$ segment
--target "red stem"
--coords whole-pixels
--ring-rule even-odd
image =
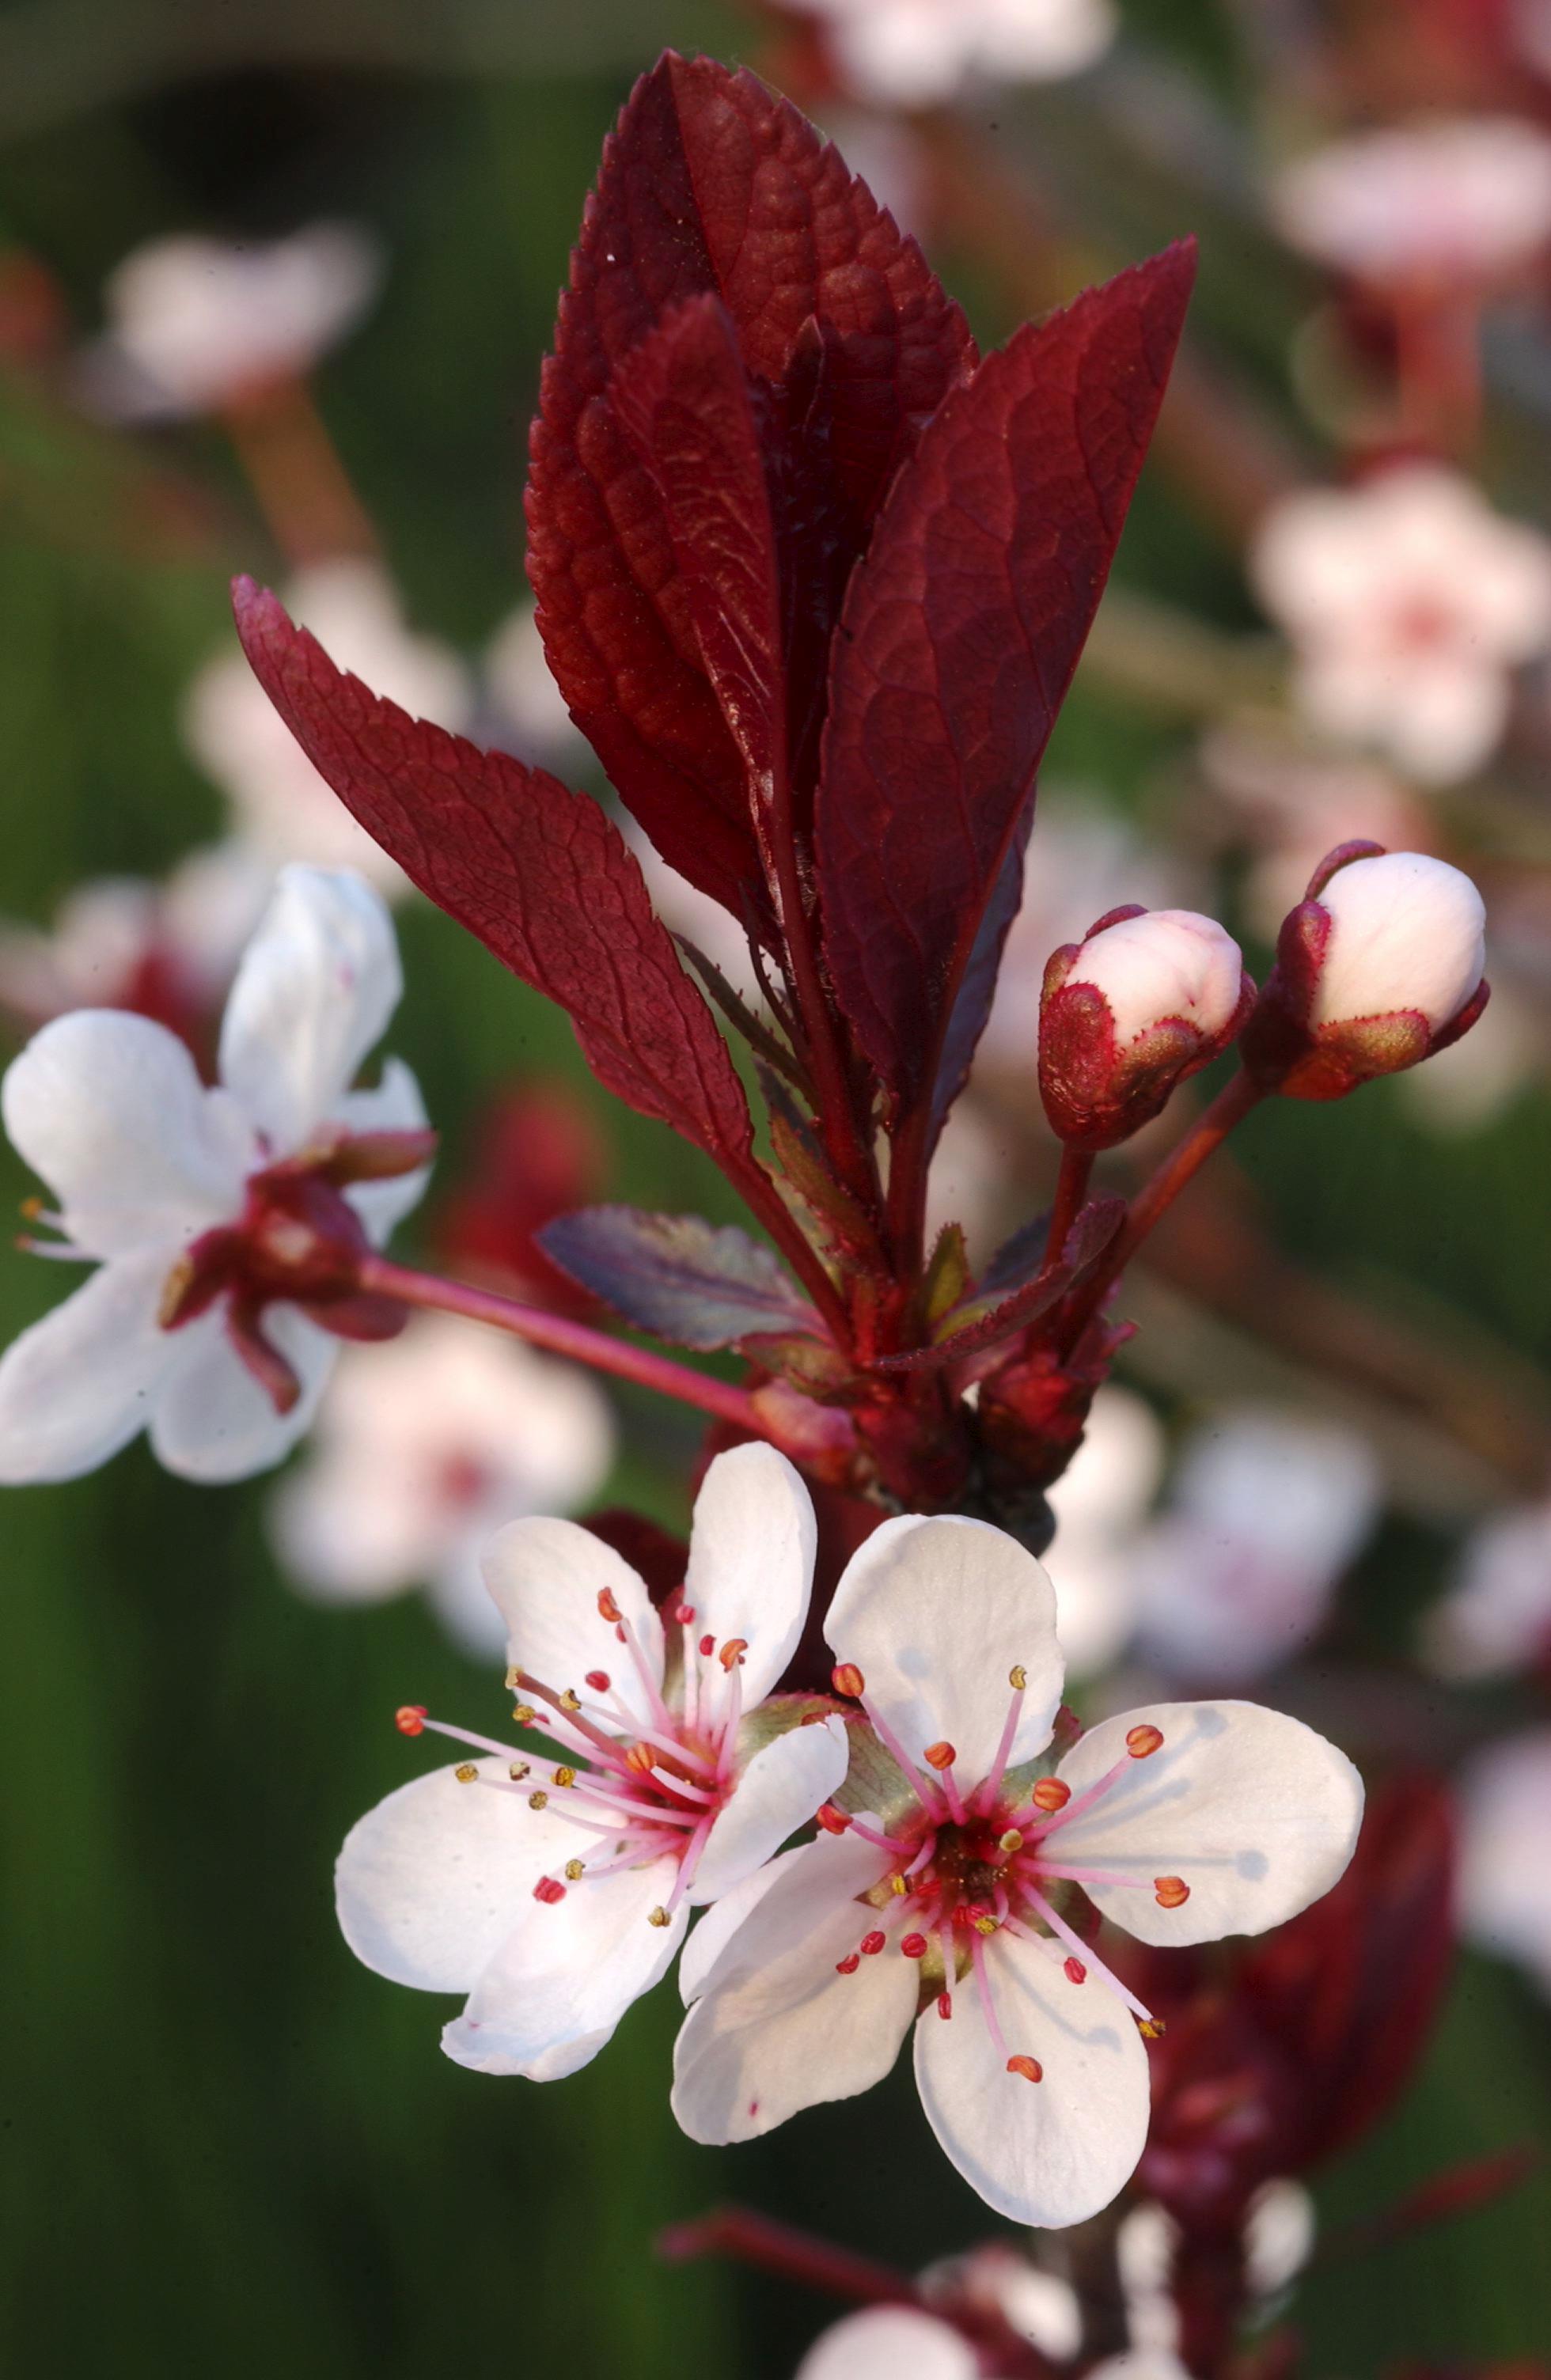
[[[919,2305],[919,2290],[908,2276],[745,2207],[715,2209],[705,2216],[669,2227],[658,2237],[658,2251],[667,2261],[683,2262],[704,2254],[721,2254],[825,2293],[861,2303]]]
[[[1084,1200],[1095,1160],[1093,1154],[1067,1148],[1063,1151],[1048,1227],[1043,1266],[1051,1266],[1058,1258]]]
[[[1067,1347],[1072,1346],[1148,1233],[1196,1172],[1265,1094],[1245,1072],[1241,1072],[1225,1086],[1131,1203],[1127,1220],[1098,1271],[1089,1280],[1065,1317]]]
[[[470,1285],[416,1271],[371,1255],[360,1262],[360,1288],[411,1306],[449,1313],[507,1331],[537,1346],[677,1399],[761,1438],[769,1436],[751,1394],[648,1350],[638,1349],[587,1326]]]

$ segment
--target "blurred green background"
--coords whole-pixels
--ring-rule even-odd
[[[320,1611],[292,1597],[271,1569],[258,1520],[264,1487],[204,1492],[163,1476],[140,1447],[81,1487],[7,1493],[3,1508],[5,1949],[0,1958],[0,2357],[17,2374],[393,2375],[462,2368],[589,2375],[785,2374],[827,2312],[792,2291],[708,2266],[667,2270],[648,2253],[658,2227],[733,2195],[909,2265],[985,2236],[984,2213],[935,2152],[904,2074],[863,2107],[814,2112],[754,2149],[715,2155],[676,2135],[664,2089],[676,2010],[662,1991],[590,2071],[549,2089],[470,2076],[437,2054],[441,2005],[383,1985],[348,1957],[333,1925],[329,1869],[346,1826],[407,1770],[389,1714],[408,1698],[491,1725],[500,1691],[451,1650],[418,1598],[373,1611]],[[90,324],[103,275],[137,240],[194,225],[268,235],[335,212],[372,225],[391,257],[384,299],[320,380],[321,404],[421,627],[473,648],[510,609],[519,583],[522,439],[569,245],[603,135],[636,71],[667,41],[749,55],[747,19],[690,0],[486,6],[176,6],[12,0],[0,7],[0,234],[48,261]],[[223,632],[228,568],[281,569],[216,431],[187,427],[125,444],[42,407],[18,378],[0,396],[0,907],[41,919],[80,877],[157,870],[218,829],[218,801],[183,756],[173,724],[180,691]],[[1543,1259],[1551,1106],[1533,1097],[1472,1141],[1427,1140],[1375,1092],[1351,1107],[1261,1118],[1243,1151],[1293,1247],[1346,1273],[1372,1265],[1450,1298],[1529,1352],[1551,1360],[1551,1288]],[[1356,2265],[1315,2273],[1300,2303],[1315,2373],[1365,2375],[1406,2359],[1524,2356],[1537,2344],[1551,2192],[1540,2179],[1502,2206]],[[1509,1971],[1467,1959],[1433,2056],[1412,2100],[1321,2192],[1332,2221],[1369,2213],[1447,2162],[1548,2129],[1551,2070],[1544,2012]],[[527,1069],[587,1080],[565,1026],[438,916],[416,906],[402,920],[409,990],[391,1043],[426,1075],[451,1156],[480,1091]],[[1048,151],[1118,260],[1210,215],[1148,174],[1080,176],[1080,117],[1059,97],[1000,97],[995,138]],[[1237,626],[1249,618],[1238,570],[1154,475],[1122,551],[1121,578]],[[1182,728],[1081,683],[1055,759],[1133,799],[1169,764]],[[1206,222],[1202,320],[1269,381],[1292,301],[1256,275],[1254,242]],[[670,1135],[610,1111],[617,1196],[730,1213],[717,1178]],[[1131,10],[1127,29],[1231,93],[1228,14],[1198,0]],[[1394,1531],[1364,1570],[1378,1634],[1404,1624],[1436,1578],[1442,1549],[1419,1530]],[[622,1491],[677,1519],[692,1428],[644,1407]],[[148,531],[150,474],[189,470],[224,494],[196,537]],[[6,1337],[50,1302],[57,1276],[19,1257],[0,1259],[0,1327]],[[991,339],[1004,332],[972,257],[938,258]]]

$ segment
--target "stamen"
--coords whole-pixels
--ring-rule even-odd
[[[608,1694],[612,1684],[610,1673],[600,1670],[595,1670],[585,1673],[584,1682],[594,1694]]]
[[[859,1685],[857,1698],[874,1732],[912,1783],[924,1808],[932,1815],[941,1817],[943,1804],[932,1786],[920,1772],[894,1732]],[[860,1682],[861,1673],[854,1669],[853,1672]]]
[[[901,1938],[900,1949],[903,1956],[915,1960],[924,1959],[928,1947],[927,1937],[918,1932],[913,1932]]]
[[[1043,1878],[1075,1882],[1089,1887],[1144,1888],[1145,1879],[1109,1872],[1048,1864],[1040,1859],[1037,1872]]]
[[[1008,2058],[1008,2051],[996,2011],[983,1945],[977,1933],[971,1933],[970,1947],[974,1975],[982,2010],[995,2054],[1005,2062]]]
[[[948,2021],[952,2017],[952,1998],[951,1991],[945,1989],[937,1998],[936,2006],[939,2020]]]
[[[1054,1775],[1039,1779],[1033,1788],[1030,1798],[1035,1807],[1043,1813],[1052,1815],[1065,1807],[1072,1798],[1072,1789],[1064,1780]]]
[[[422,1706],[405,1706],[398,1708],[394,1715],[394,1724],[400,1733],[407,1737],[418,1737],[422,1733],[427,1716],[427,1707]]]
[[[940,1773],[952,1767],[957,1755],[954,1746],[947,1741],[940,1741],[926,1748],[924,1756],[927,1764],[937,1772]]]
[[[670,1912],[660,1904],[648,1912],[648,1923],[656,1928],[664,1928],[671,1924]]]
[[[907,1844],[870,1827],[864,1821],[853,1818],[848,1821],[849,1828],[859,1837],[894,1857],[909,1848]]]
[[[607,1765],[617,1768],[623,1765],[624,1755],[618,1742],[580,1713],[579,1700],[570,1688],[559,1693],[527,1671],[518,1671],[517,1683],[522,1690],[561,1715],[572,1730],[582,1736],[600,1755]],[[532,1720],[518,1723],[531,1724],[539,1718],[536,1711]]]
[[[514,1782],[520,1782],[531,1773],[531,1763],[525,1760],[510,1762],[508,1768],[508,1779]]]
[[[1190,1887],[1178,1876],[1154,1878],[1155,1899],[1160,1907],[1170,1910],[1182,1906],[1190,1896]]]
[[[564,1899],[566,1888],[558,1879],[545,1876],[533,1888],[533,1898],[547,1905],[555,1905]]]
[[[1101,1961],[1093,1958],[1092,1951],[1042,1893],[1031,1889],[1028,1898],[1035,1910],[1071,1956],[1064,1963],[1070,1981],[1085,1981],[1090,1964],[1097,1974],[1139,2021],[1151,2022],[1151,2014],[1145,2005]],[[1009,1929],[1025,1939],[1038,1943],[1044,1938],[1017,1919],[1009,1920]],[[1081,1977],[1071,1977],[1070,1969],[1073,1963],[1082,1969]]]
[[[615,1597],[612,1590],[606,1588],[600,1591],[597,1599],[597,1608],[600,1617],[611,1625],[620,1625],[622,1615]]]
[[[1145,1723],[1133,1728],[1127,1732],[1126,1742],[1128,1752],[1133,1758],[1139,1759],[1149,1757],[1163,1746],[1164,1735],[1155,1725]]]
[[[1024,2054],[1016,2054],[1009,2057],[1006,2062],[1006,2070],[1034,2083],[1040,2082],[1043,2078],[1043,2068],[1037,2060]]]
[[[835,1808],[833,1804],[826,1803],[821,1804],[816,1815],[817,1823],[827,1832],[832,1835],[842,1835],[851,1828],[853,1821],[847,1815]]]
[[[527,1798],[527,1804],[531,1811],[540,1812],[548,1806],[549,1794],[542,1791],[534,1791]]]
[[[473,1762],[459,1764],[454,1772],[457,1781],[464,1784],[479,1781],[480,1772]]]
[[[999,1848],[1002,1852],[1011,1856],[1023,1848],[1024,1839],[1021,1831],[1014,1828],[1009,1829],[999,1838]]]
[[[702,1803],[712,1803],[719,1798],[714,1791],[673,1775],[654,1764],[649,1772],[653,1779],[663,1789],[676,1795],[686,1797]]]
[[[1012,1699],[995,1758],[975,1798],[979,1807],[988,1813],[994,1808],[1012,1750],[1027,1683],[1026,1672],[1022,1664],[1014,1664],[1009,1673]]]
[[[1087,1970],[1084,1962],[1074,1956],[1070,1956],[1063,1961],[1063,1972],[1068,1981],[1076,1985],[1082,1985],[1086,1979]]]
[[[645,1692],[650,1715],[660,1727],[673,1733],[674,1722],[663,1698],[660,1683],[629,1621],[621,1618],[616,1628],[616,1633],[626,1647]]]
[[[854,1663],[842,1662],[835,1665],[831,1672],[831,1684],[836,1694],[850,1699],[860,1700],[866,1692],[866,1682],[863,1673]]]
[[[576,1769],[567,1766],[557,1766],[553,1771],[552,1783],[561,1790],[574,1788],[576,1783]]]
[[[731,1671],[734,1665],[741,1666],[747,1649],[747,1639],[733,1637],[724,1643],[718,1657],[724,1670]]]
[[[1091,1786],[1079,1794],[1065,1801],[1054,1814],[1048,1816],[1038,1808],[1031,1816],[1031,1825],[1042,1822],[1041,1832],[1046,1835],[1075,1819],[1104,1796],[1121,1776],[1129,1772],[1133,1759],[1147,1755],[1127,1754]]]
[[[886,1946],[887,1937],[882,1931],[875,1929],[864,1937],[859,1946],[860,1953],[865,1956],[875,1956],[880,1953]]]
[[[853,1952],[836,1963],[835,1971],[842,1974],[850,1974],[856,1972],[860,1963],[859,1952]]]
[[[579,1858],[573,1858],[565,1863],[563,1874],[567,1880],[574,1883],[581,1880],[585,1874],[585,1863]]]

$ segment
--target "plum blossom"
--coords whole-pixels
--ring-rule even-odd
[[[406,1067],[390,1060],[375,1089],[350,1087],[398,1001],[402,981],[391,923],[377,896],[352,876],[288,868],[239,966],[221,1028],[218,1085],[205,1087],[185,1043],[160,1024],[126,1011],[78,1010],[47,1025],[8,1068],[0,1095],[6,1129],[20,1156],[56,1195],[58,1240],[41,1252],[96,1263],[91,1278],[0,1357],[0,1477],[10,1483],[69,1478],[96,1468],[145,1428],[158,1460],[182,1476],[209,1481],[236,1478],[276,1463],[310,1425],[343,1336],[387,1335],[403,1313],[357,1292],[358,1261],[420,1197],[430,1144],[418,1088]]]
[[[465,2012],[443,2029],[442,2047],[456,2062],[486,2072],[556,2080],[591,2060],[632,2002],[662,1977],[681,1944],[690,1905],[712,1901],[751,1877],[839,1786],[848,1762],[845,1722],[819,1706],[769,1702],[806,1622],[817,1536],[811,1504],[796,1471],[772,1448],[754,1443],[715,1458],[697,1499],[685,1583],[664,1624],[637,1572],[607,1545],[573,1521],[530,1518],[511,1523],[488,1548],[484,1578],[505,1622],[517,1726],[543,1731],[559,1752],[502,1742],[405,1709],[402,1731],[443,1733],[476,1755],[399,1788],[352,1829],[337,1864],[337,1907],[345,1939],[368,1967],[412,1987],[467,1994]]]
[[[309,1458],[277,1490],[270,1513],[273,1542],[297,1585],[321,1602],[373,1604],[423,1584],[447,1630],[472,1653],[496,1653],[504,1642],[504,1625],[482,1582],[479,1555],[499,1526],[526,1515],[574,1509],[597,1494],[612,1462],[614,1434],[608,1403],[588,1375],[515,1342],[429,1313],[417,1318],[391,1343],[348,1350],[323,1405]]]
[[[1464,1930],[1484,1949],[1522,1962],[1547,1995],[1551,1995],[1551,1869],[1545,1852],[1551,1831],[1551,1726],[1530,1731],[1492,1747],[1469,1767],[1460,1783],[1460,1912]]]
[[[1551,238],[1551,138],[1533,123],[1509,117],[1463,117],[1387,128],[1337,141],[1286,167],[1273,186],[1273,212],[1285,237],[1299,249],[1363,283],[1387,286],[1423,282],[1451,292],[1463,284],[1487,285],[1532,263]]]
[[[1511,671],[1551,645],[1551,545],[1536,531],[1495,514],[1470,481],[1438,465],[1410,463],[1392,467],[1352,488],[1306,491],[1286,497],[1267,515],[1251,558],[1252,574],[1260,600],[1295,648],[1294,696],[1305,719],[1323,734],[1374,746],[1424,783],[1448,783],[1468,775],[1491,755],[1508,721]]]
[[[401,870],[356,822],[310,763],[239,651],[234,650],[209,662],[188,687],[183,710],[182,733],[193,759],[228,796],[236,835],[273,866],[296,858],[321,867],[351,867],[387,898],[399,898],[408,888]],[[458,730],[468,721],[473,697],[467,671],[449,648],[407,630],[396,590],[379,565],[357,556],[320,563],[298,574],[287,593],[287,608],[311,630],[337,663],[410,712]]]
[[[149,243],[126,257],[106,282],[106,332],[82,360],[83,393],[95,408],[116,419],[141,419],[198,415],[243,399],[277,382],[306,372],[356,324],[375,297],[382,267],[376,243],[357,226],[322,222],[273,243],[239,243],[185,234]]]
[[[1097,62],[1113,40],[1117,20],[1109,0],[788,0],[794,9],[822,20],[836,66],[858,95],[888,106],[922,106],[951,96],[971,76],[998,80],[1050,80],[1078,74]]]
[[[1286,912],[1303,898],[1307,881],[1324,855],[1342,843],[1358,838],[1387,848],[1423,848],[1431,827],[1426,804],[1380,764],[1347,758],[1334,759],[1239,721],[1213,727],[1203,736],[1198,755],[1206,783],[1229,808],[1254,855],[1242,892],[1246,912],[1264,939],[1274,941]]]
[[[1069,943],[1050,955],[1040,1012],[1038,1066],[1041,1099],[1053,1131],[1074,1148],[1096,1152],[1115,1145],[1157,1116],[1177,1085],[1222,1053],[1249,1013],[1254,994],[1237,945],[1222,927],[1208,917],[1184,910],[1146,911],[1129,906],[1097,921],[1080,943]]]
[[[819,2336],[799,2367],[794,2380],[898,2380],[902,2373],[918,2380],[978,2380],[1008,2370],[1021,2375],[1049,2362],[1070,2363],[1082,2350],[1084,2328],[1081,2302],[1070,2282],[1036,2265],[1015,2250],[993,2244],[934,2265],[918,2278],[919,2305],[878,2304],[846,2315]]]
[[[820,1811],[821,1833],[724,1900],[692,1938],[680,1978],[691,2007],[676,2049],[673,2107],[691,2137],[712,2143],[755,2138],[806,2106],[855,2095],[886,2074],[914,2022],[915,2072],[927,2119],[952,2164],[993,2207],[1018,2223],[1065,2227],[1108,2204],[1137,2164],[1149,2113],[1145,2006],[1105,1967],[1070,1913],[1072,1886],[1146,1943],[1184,1945],[1278,1925],[1327,1890],[1348,1864],[1361,1818],[1362,1785],[1347,1758],[1298,1721],[1241,1702],[1162,1703],[1107,1719],[1072,1742],[1060,1706],[1063,1673],[1050,1580],[1016,1539],[973,1519],[903,1517],[884,1524],[847,1564],[826,1624],[838,1690],[857,1699],[874,1741],[857,1747],[844,1801],[868,1806]]]
[[[1467,1540],[1452,1587],[1427,1615],[1424,1647],[1436,1673],[1459,1682],[1500,1677],[1551,1657],[1551,1502],[1507,1510],[1489,1518]]]
[[[1313,1639],[1323,1624],[1338,1583],[1375,1524],[1381,1509],[1381,1481],[1375,1456],[1353,1431],[1275,1407],[1232,1407],[1199,1430],[1187,1447],[1172,1484],[1169,1507],[1137,1541],[1131,1564],[1139,1653],[1170,1677],[1237,1685],[1262,1676]]]
[[[1058,1634],[1070,1672],[1084,1678],[1106,1669],[1129,1641],[1135,1619],[1135,1560],[1138,1535],[1158,1486],[1164,1466],[1164,1433],[1151,1409],[1139,1396],[1109,1383],[1097,1390],[1078,1451],[1063,1475],[1046,1492],[1057,1528],[1046,1562],[1056,1592]]]

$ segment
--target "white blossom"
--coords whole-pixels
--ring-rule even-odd
[[[826,1624],[840,1690],[855,1694],[879,1747],[857,1773],[873,1803],[754,1878],[692,1937],[680,1978],[691,2006],[675,2055],[674,2110],[690,2136],[711,2143],[750,2139],[813,2103],[852,2096],[883,2077],[914,2023],[916,2076],[927,2119],[954,2166],[994,2208],[1019,2223],[1063,2227],[1108,2204],[1133,2168],[1145,2139],[1149,2097],[1144,2010],[1062,1913],[1063,1887],[1080,1882],[1100,1911],[1151,1944],[1193,1943],[1278,1925],[1328,1889],[1349,1861],[1361,1815],[1362,1784],[1343,1755],[1297,1721],[1242,1702],[1163,1703],[1102,1721],[1048,1767],[1063,1676],[1050,1580],[1013,1538],[972,1519],[905,1517],[883,1524],[847,1565]]]
[[[1252,554],[1252,572],[1261,601],[1295,646],[1294,696],[1309,722],[1324,734],[1375,746],[1424,783],[1448,783],[1467,775],[1490,756],[1508,720],[1511,670],[1551,644],[1551,545],[1536,531],[1495,514],[1471,482],[1438,465],[1410,463],[1388,468],[1352,488],[1305,491],[1282,499],[1268,514]]]
[[[597,1494],[612,1462],[614,1436],[608,1402],[587,1372],[536,1353],[522,1342],[428,1313],[388,1343],[348,1350],[324,1402],[308,1461],[281,1483],[271,1508],[271,1530],[278,1553],[297,1585],[321,1602],[372,1604],[423,1584],[448,1631],[472,1653],[496,1653],[505,1640],[504,1622],[483,1584],[479,1556],[498,1527],[525,1515],[572,1510]]]
[[[442,2046],[456,2062],[488,2072],[555,2080],[587,2063],[607,2041],[628,2006],[664,1974],[682,1941],[688,1910],[743,1887],[841,1783],[848,1761],[844,1722],[816,1708],[782,1730],[759,1714],[794,1652],[806,1615],[817,1538],[811,1503],[797,1474],[771,1447],[749,1444],[714,1459],[697,1500],[686,1579],[665,1626],[635,1570],[599,1538],[569,1520],[519,1519],[499,1534],[486,1552],[485,1579],[505,1621],[519,1727],[542,1729],[561,1755],[482,1737],[406,1710],[400,1726],[446,1734],[479,1755],[403,1786],[354,1828],[338,1861],[336,1906],[347,1942],[368,1966],[406,1985],[467,1995],[463,2014],[444,2028]]]
[[[347,1276],[357,1244],[382,1242],[423,1190],[424,1111],[408,1069],[390,1060],[376,1089],[350,1087],[397,1003],[402,982],[391,924],[378,898],[356,878],[289,868],[236,974],[222,1028],[218,1086],[205,1087],[186,1045],[165,1027],[126,1011],[78,1010],[45,1026],[6,1072],[0,1101],[13,1145],[57,1197],[55,1253],[97,1264],[90,1279],[0,1357],[0,1477],[11,1483],[71,1477],[95,1468],[146,1427],[158,1460],[185,1477],[234,1479],[275,1463],[309,1426],[340,1342],[317,1316],[353,1325]],[[359,1178],[350,1158],[362,1137],[394,1136],[393,1178]]]
[[[0,1005],[31,1027],[81,1006],[140,1007],[163,990],[168,1005],[186,1003],[192,1011],[218,1006],[273,889],[273,872],[240,846],[228,842],[189,854],[161,884],[139,878],[95,879],[73,889],[59,905],[51,931],[0,920]]]
[[[824,22],[835,61],[857,94],[887,105],[921,106],[951,96],[968,77],[1007,81],[1055,79],[1076,74],[1096,63],[1113,40],[1117,19],[1109,0],[788,0],[788,5]]]
[[[1551,1837],[1551,1730],[1548,1726],[1496,1744],[1469,1767],[1460,1785],[1461,1843],[1459,1892],[1460,1919],[1466,1932],[1485,1949],[1521,1962],[1551,1996],[1551,1868],[1545,1847]]]
[[[181,723],[192,759],[228,796],[234,833],[272,865],[297,858],[322,867],[351,867],[387,898],[399,898],[408,888],[401,870],[360,827],[309,760],[240,652],[234,648],[205,665],[188,689]],[[473,694],[465,666],[447,647],[407,630],[396,591],[380,565],[359,558],[343,558],[313,565],[295,577],[285,597],[292,617],[313,633],[336,664],[409,712],[457,731],[469,718]]]
[[[1162,1475],[1165,1451],[1162,1428],[1146,1402],[1124,1388],[1106,1384],[1095,1397],[1082,1441],[1066,1473],[1046,1492],[1057,1526],[1046,1560],[1057,1596],[1057,1632],[1070,1672],[1089,1677],[1108,1667],[1127,1645],[1135,1623],[1137,1537]]]
[[[1273,185],[1273,212],[1286,237],[1302,250],[1357,278],[1379,285],[1425,280],[1444,290],[1491,281],[1532,262],[1551,237],[1551,139],[1535,124],[1509,117],[1440,118],[1369,131],[1333,143],[1286,167]]]
[[[1405,1011],[1420,1014],[1434,1035],[1450,1024],[1479,989],[1484,971],[1484,905],[1474,883],[1460,870],[1424,854],[1393,852],[1353,861],[1335,871],[1316,897],[1331,921],[1307,1021],[1315,1026]]]
[[[1551,1501],[1497,1512],[1475,1530],[1464,1547],[1458,1572],[1449,1589],[1427,1616],[1424,1641],[1431,1665],[1439,1674],[1460,1682],[1506,1675],[1551,1656]]]
[[[376,295],[382,265],[376,243],[357,225],[321,223],[273,243],[234,243],[195,235],[178,235],[138,248],[116,267],[105,285],[105,334],[82,361],[83,391],[97,410],[131,419],[200,414],[308,370],[354,326]]]

